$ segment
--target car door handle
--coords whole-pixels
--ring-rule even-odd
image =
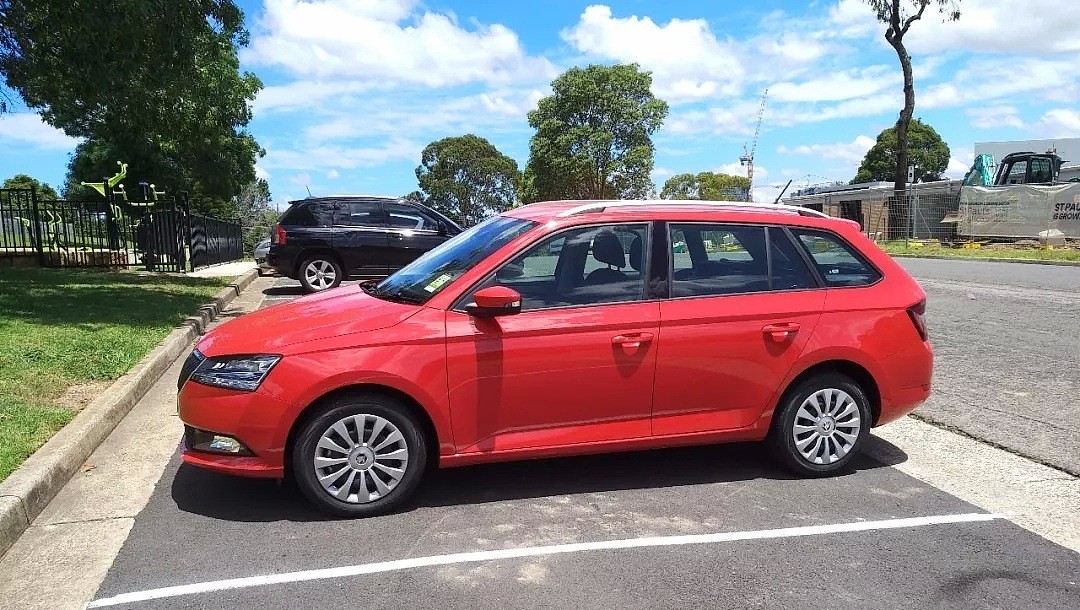
[[[799,323],[787,322],[786,323],[770,324],[763,327],[762,332],[770,336],[774,341],[783,342],[787,340],[798,332],[800,328]]]
[[[644,332],[640,333],[633,333],[622,335],[617,335],[611,338],[612,345],[620,345],[626,348],[637,348],[643,343],[647,343],[652,341],[654,337],[653,333]]]

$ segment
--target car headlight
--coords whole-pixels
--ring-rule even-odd
[[[277,355],[245,355],[243,356],[227,356],[206,358],[190,376],[190,380],[201,384],[243,391],[255,391],[281,357]]]

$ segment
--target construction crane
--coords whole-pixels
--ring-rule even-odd
[[[749,182],[749,187],[747,192],[746,201],[753,201],[754,162],[760,131],[767,100],[768,90],[765,89],[762,96],[758,113],[756,126],[749,151],[745,143],[743,149],[743,154],[739,159],[741,167],[746,165]]]

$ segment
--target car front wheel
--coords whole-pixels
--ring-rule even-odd
[[[303,427],[294,445],[291,466],[295,479],[305,496],[323,511],[337,516],[352,517],[372,516],[389,512],[406,500],[418,486],[427,462],[426,448],[420,426],[403,406],[388,398],[374,397],[347,397],[335,400]]]
[[[831,373],[808,378],[786,396],[775,415],[769,441],[773,455],[784,468],[798,475],[810,477],[827,476],[845,468],[866,442],[872,421],[868,398],[861,387],[851,379],[841,374]]]
[[[326,290],[338,286],[343,278],[343,271],[339,263],[332,257],[319,255],[310,257],[304,260],[300,267],[299,280],[306,292],[316,292]]]

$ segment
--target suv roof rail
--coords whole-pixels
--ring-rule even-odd
[[[794,212],[804,216],[826,218],[832,218],[823,212],[803,207],[784,204],[770,204],[747,202],[690,200],[615,200],[613,201],[597,201],[573,207],[558,214],[558,217],[566,217],[586,212],[603,210],[607,208],[667,205],[682,205],[727,208],[744,208],[760,210],[776,210]]]

